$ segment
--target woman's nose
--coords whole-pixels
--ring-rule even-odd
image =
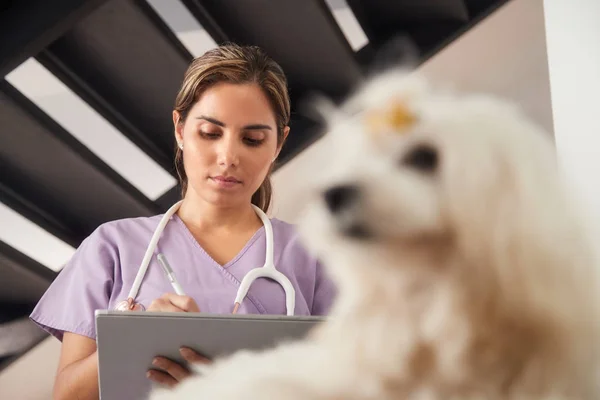
[[[225,137],[220,141],[218,148],[218,161],[219,165],[228,166],[237,166],[239,163],[239,146],[233,138]]]

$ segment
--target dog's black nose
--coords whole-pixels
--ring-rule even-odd
[[[346,208],[356,201],[359,195],[359,191],[358,187],[351,185],[337,185],[339,186],[334,186],[326,190],[323,194],[325,202],[327,206],[332,213],[336,213]]]

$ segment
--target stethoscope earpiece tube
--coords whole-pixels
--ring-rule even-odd
[[[151,259],[156,248],[161,235],[169,220],[172,216],[179,208],[183,200],[181,200],[169,208],[162,218],[154,232],[136,276],[129,293],[128,298],[135,299],[137,296]]]

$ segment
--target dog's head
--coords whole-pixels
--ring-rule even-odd
[[[332,146],[329,162],[324,165],[312,201],[307,207],[301,226],[306,243],[333,271],[339,281],[353,277],[380,276],[398,268],[452,268],[475,285],[481,285],[483,291],[493,291],[517,302],[526,297],[544,296],[580,268],[581,260],[589,256],[582,231],[567,204],[561,184],[551,137],[530,121],[512,104],[489,96],[446,93],[433,90],[416,75],[393,72],[381,76],[369,83],[339,108],[332,107],[326,112],[330,119],[329,140]]]

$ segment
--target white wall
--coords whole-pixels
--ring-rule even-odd
[[[470,91],[482,91],[499,95],[517,102],[539,123],[548,131],[553,132],[552,108],[550,98],[548,65],[543,7],[543,0],[512,0],[423,65],[420,71],[436,83]],[[569,3],[569,1],[557,0],[558,2]]]
[[[52,398],[52,390],[55,373],[57,367],[60,350],[59,342],[53,338],[48,338],[27,353],[0,374],[0,399],[10,400],[48,400]]]
[[[591,214],[594,226],[600,222],[600,185],[597,178],[600,173],[600,102],[598,98],[600,91],[600,0],[545,0],[544,5],[548,47],[548,55],[556,140],[558,153],[563,169],[572,181],[575,192]]]
[[[291,223],[296,223],[303,204],[306,202],[307,194],[304,188],[306,182],[310,182],[322,169],[327,160],[327,155],[336,150],[330,143],[330,137],[325,136],[302,152],[275,172],[272,179],[273,187],[273,205],[271,209],[271,215]],[[294,133],[290,130],[290,135]]]

